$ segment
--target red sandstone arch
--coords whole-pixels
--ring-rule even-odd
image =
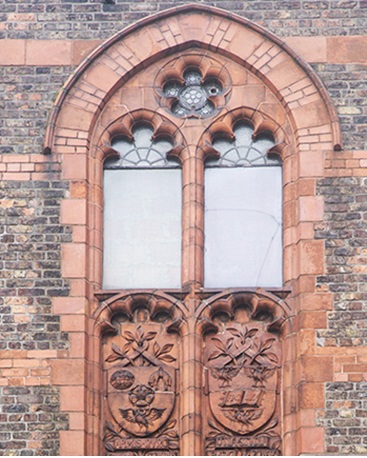
[[[324,149],[340,150],[341,146],[340,132],[337,115],[327,92],[315,73],[307,64],[279,39],[259,26],[238,16],[216,8],[200,5],[185,5],[146,18],[118,33],[95,50],[78,68],[59,94],[51,113],[45,139],[45,153],[53,152],[62,153],[61,143],[55,140],[62,138],[70,139],[78,138],[79,142],[66,141],[66,145],[75,147],[75,152],[82,152],[82,146],[87,147],[89,134],[100,111],[114,91],[135,72],[162,56],[193,46],[209,49],[219,54],[225,55],[239,62],[261,78],[283,104],[293,122],[293,126],[299,144],[307,143],[310,137],[317,137],[318,145],[322,144]],[[77,131],[82,134],[75,137]]]

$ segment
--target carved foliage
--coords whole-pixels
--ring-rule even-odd
[[[231,319],[216,319],[217,333],[206,336],[204,355],[206,379],[206,398],[205,405],[207,422],[206,427],[206,455],[241,455],[280,455],[280,432],[278,422],[279,398],[279,375],[281,360],[281,351],[278,335],[268,331],[268,323],[254,319],[248,309],[245,308],[234,313]]]
[[[165,321],[154,321],[145,305],[140,303],[138,308],[133,310],[130,318],[117,316],[113,323],[118,332],[113,336],[105,336],[103,347],[105,390],[107,400],[104,407],[105,415],[105,432],[104,441],[107,454],[120,455],[146,456],[155,455],[179,455],[179,443],[177,431],[178,409],[176,394],[178,383],[178,352],[177,336],[167,333],[167,326],[170,322],[169,318]]]

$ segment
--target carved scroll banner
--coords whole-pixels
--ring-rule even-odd
[[[140,456],[166,455],[171,456],[179,455],[178,418],[178,404],[176,400],[178,383],[178,348],[176,335],[168,333],[164,322],[156,322],[151,319],[148,309],[138,308],[132,314],[132,319],[119,321],[114,327],[119,331],[114,335],[105,337],[103,349],[106,402],[104,403],[105,429],[104,441],[107,455]]]
[[[279,379],[281,350],[278,335],[268,331],[268,323],[251,319],[250,313],[242,311],[230,320],[216,321],[218,333],[206,335],[204,352],[205,368],[206,420],[205,443],[206,455],[225,456],[264,456],[281,455],[280,446],[280,430],[278,422],[279,400]]]

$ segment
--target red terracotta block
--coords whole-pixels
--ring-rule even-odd
[[[85,330],[85,316],[83,315],[61,315],[61,328],[63,331],[70,332],[84,332]]]
[[[0,42],[0,64],[5,66],[10,65],[25,65],[25,54],[26,40],[2,39]]]
[[[84,434],[80,431],[60,431],[60,456],[85,456],[84,438]]]
[[[334,368],[333,365],[333,357],[329,356],[303,356],[300,358],[301,366],[301,380],[312,382],[320,382],[333,381]]]
[[[344,36],[342,37],[327,37],[327,61],[330,63],[367,63],[367,36]]]
[[[324,242],[320,240],[313,240],[311,241],[301,241],[298,245],[298,254],[300,261],[300,273],[305,274],[311,274],[315,275],[322,274],[324,270]]]
[[[291,49],[298,53],[305,61],[310,62],[326,62],[327,58],[327,41],[326,37],[318,36],[313,36],[311,37],[287,37],[283,40],[289,45]]]
[[[95,49],[102,43],[102,40],[76,40],[72,42],[72,65],[78,65]]]
[[[52,383],[56,385],[83,385],[85,380],[84,371],[85,373],[85,361],[82,359],[74,359],[62,360],[52,360],[51,363],[52,372],[51,379]]]
[[[27,40],[26,45],[26,65],[72,65],[72,41],[68,40]]]
[[[318,177],[323,176],[324,172],[324,151],[310,151],[306,152],[299,152],[299,175],[302,177]]]
[[[309,454],[324,453],[324,429],[321,427],[305,428],[301,427],[298,434],[299,440],[299,453],[311,453]]]
[[[322,196],[300,196],[298,203],[298,212],[300,221],[319,221],[323,220],[324,210],[324,201]]]
[[[314,427],[316,422],[315,421],[315,412],[314,408],[306,409],[308,408],[303,408],[299,411],[298,416],[298,423],[303,426],[306,427]],[[323,386],[322,388],[322,393],[323,391]]]
[[[299,399],[301,411],[300,416],[303,409],[319,409],[324,408],[325,404],[324,391],[325,391],[323,383],[302,383],[298,388]],[[301,423],[302,426],[314,426],[315,421],[314,417],[315,413],[313,410],[309,410],[313,413],[313,421],[308,420],[307,424]]]
[[[73,314],[78,314],[85,313],[86,309],[86,301],[84,297],[55,297],[53,300],[53,307],[54,313],[59,314],[64,314],[68,315]]]
[[[61,201],[61,212],[60,219],[62,224],[86,224],[86,201],[83,199],[65,199]]]
[[[66,155],[63,157],[62,170],[62,175],[64,179],[77,180],[85,180],[87,177],[87,159],[85,155]]]
[[[69,424],[70,430],[84,430],[85,428],[85,416],[83,411],[83,413],[77,412],[70,412],[69,410],[68,414],[69,418]]]
[[[62,273],[64,277],[69,278],[83,278],[87,276],[86,267],[86,245],[79,243],[70,243],[62,245]]]
[[[61,394],[61,410],[71,412],[84,412],[85,408],[85,387],[82,385],[78,386],[61,386],[60,390]]]
[[[74,332],[69,334],[70,348],[69,352],[69,356],[72,358],[84,358],[86,355],[85,351],[86,342],[86,338],[84,333],[80,332]]]
[[[322,329],[327,327],[327,316],[325,311],[304,312],[302,310],[299,316],[299,325],[301,329]]]

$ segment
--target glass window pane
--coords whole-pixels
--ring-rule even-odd
[[[138,288],[177,288],[181,286],[181,171],[177,169],[125,170],[104,170],[104,242],[103,287],[107,289]]]
[[[282,287],[282,169],[278,166],[271,167],[217,168],[208,168],[205,173],[205,287]]]

